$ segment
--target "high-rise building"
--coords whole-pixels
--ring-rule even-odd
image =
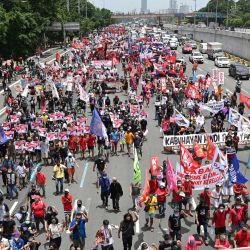
[[[147,12],[147,0],[141,0],[141,12]]]
[[[174,13],[177,12],[178,9],[177,4],[177,0],[169,0],[169,10]]]
[[[182,13],[189,13],[190,9],[189,10],[189,5],[181,5],[179,9],[179,12]]]

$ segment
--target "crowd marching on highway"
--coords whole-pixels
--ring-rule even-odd
[[[224,249],[250,246],[250,231],[247,224],[249,195],[246,177],[240,170],[237,154],[240,147],[249,141],[250,122],[246,116],[246,109],[250,108],[249,97],[237,92],[231,94],[223,92],[223,84],[219,84],[217,72],[211,72],[202,77],[196,72],[200,65],[194,60],[192,64],[192,75],[187,75],[185,59],[178,58],[176,51],[170,49],[169,44],[162,43],[160,38],[155,38],[150,35],[135,39],[131,36],[130,27],[115,25],[103,29],[100,33],[92,33],[88,37],[72,41],[70,48],[64,55],[56,54],[55,59],[51,64],[30,62],[25,66],[20,79],[14,90],[9,87],[12,72],[21,69],[12,63],[2,63],[4,98],[6,109],[6,118],[2,123],[0,129],[0,172],[2,176],[3,191],[0,196],[0,250],[34,250],[46,248],[53,250],[91,249],[85,247],[85,241],[91,241],[92,249],[112,250],[117,248],[113,235],[117,234],[123,245],[124,250],[134,249],[133,242],[139,212],[143,210],[145,214],[145,224],[143,228],[154,234],[157,219],[165,220],[168,230],[164,233],[162,242],[140,242],[138,250],[153,250],[176,249],[194,250],[209,247]],[[115,213],[122,212],[120,225],[116,226],[104,217],[102,225],[96,227],[96,235],[89,235],[85,224],[91,223],[91,217],[80,195],[74,198],[71,192],[77,182],[75,174],[79,161],[93,162],[93,171],[96,176],[96,191],[100,194],[101,206],[109,212],[109,201]],[[159,128],[159,134],[163,139],[163,151],[170,156],[161,163],[156,155],[160,152],[151,157],[149,169],[143,169],[139,162],[144,156],[144,146],[152,142],[146,138],[150,132],[148,125],[149,115],[147,111],[149,106],[155,107],[154,122]],[[130,187],[122,187],[120,181],[123,176],[114,176],[110,170],[110,159],[121,153],[132,159],[131,170],[133,177]],[[183,240],[182,220],[197,225],[197,234],[190,234],[187,241]],[[27,192],[27,201],[23,202],[16,211],[11,212],[6,200],[14,201],[20,197],[20,192]],[[44,168],[52,168],[55,186],[51,188],[46,185],[50,176],[46,175]],[[131,201],[127,208],[120,205],[120,201],[128,188]],[[180,154],[180,161],[174,170],[171,161],[171,153]],[[46,198],[53,194],[58,201],[56,207],[46,203]],[[71,244],[65,247],[62,243],[65,231],[69,235]],[[194,190],[200,190],[198,196],[199,204],[194,206]],[[46,240],[45,244],[38,239],[42,235]],[[58,214],[63,209],[64,219]],[[209,125],[210,129],[205,128],[205,123]],[[143,180],[142,172],[146,173]]]

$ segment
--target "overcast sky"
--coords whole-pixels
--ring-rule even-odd
[[[105,8],[109,9],[112,11],[117,11],[126,12],[131,11],[135,9],[138,11],[140,10],[141,0],[87,0],[91,2],[95,5],[101,8],[105,6]],[[169,0],[148,0],[148,8],[152,11],[157,11],[161,9],[167,9],[169,6]],[[183,4],[187,4],[194,10],[195,1],[193,0],[177,0],[178,6],[179,7],[183,2]],[[197,10],[200,8],[205,6],[209,0],[197,0]]]

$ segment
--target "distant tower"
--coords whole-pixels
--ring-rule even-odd
[[[169,0],[169,10],[174,13],[177,12],[177,0]]]
[[[147,0],[141,0],[141,12],[147,12]]]

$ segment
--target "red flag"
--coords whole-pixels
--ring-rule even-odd
[[[186,96],[190,98],[196,99],[200,99],[200,95],[198,91],[197,90],[194,85],[190,84],[188,84],[186,91]]]
[[[184,72],[183,67],[184,66],[180,65],[180,69],[179,76],[181,79],[184,77]]]
[[[207,136],[206,139],[206,143],[207,155],[207,159],[209,160],[213,160],[213,159],[215,152],[216,147],[212,141],[211,140],[209,136]]]
[[[141,196],[139,201],[139,205],[142,206],[142,204],[146,199],[147,197],[150,193],[150,187],[148,177],[148,171],[146,168],[145,172],[146,170],[145,178],[145,182],[143,192]]]
[[[177,190],[177,180],[176,175],[171,164],[170,160],[168,160],[166,170],[166,174],[167,184],[170,192],[174,190]]]
[[[194,149],[194,154],[199,158],[203,159],[207,156],[206,155],[202,147],[200,147],[202,146],[198,144],[197,141],[194,141],[193,147]]]
[[[119,62],[116,57],[113,57],[112,60],[112,65],[114,66],[119,64]]]
[[[189,151],[185,148],[183,144],[180,144],[180,163],[182,167],[183,167],[185,172],[193,172],[200,167],[200,166],[197,161],[195,161]]]
[[[56,56],[56,61],[59,62],[60,60],[60,53],[58,52],[56,52],[55,58]]]
[[[159,158],[156,156],[152,156],[150,160],[150,172],[152,176],[158,176],[160,173],[159,162]]]
[[[250,97],[249,97],[245,95],[241,92],[240,95],[240,102],[244,103],[247,107],[249,110],[250,108]]]

